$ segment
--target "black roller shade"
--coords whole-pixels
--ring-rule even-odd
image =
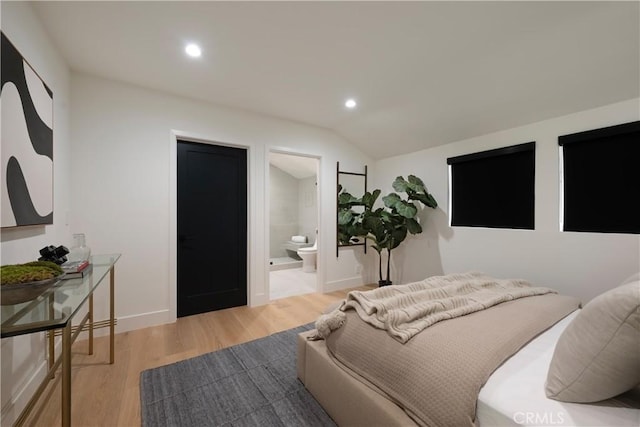
[[[640,234],[640,121],[561,136],[557,140],[562,149],[563,169],[563,196],[564,200],[563,229],[567,231]]]
[[[447,162],[451,169],[451,226],[457,226],[524,229],[534,229],[535,203],[535,142],[512,146],[449,158]]]

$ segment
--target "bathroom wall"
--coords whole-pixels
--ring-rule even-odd
[[[292,235],[298,234],[299,214],[299,183],[297,179],[278,168],[270,164],[270,258],[282,257],[287,256],[282,244],[290,239]]]
[[[309,243],[313,243],[316,238],[316,230],[318,226],[317,188],[316,179],[317,177],[313,176],[305,179],[298,180],[298,231],[296,234],[308,236]]]

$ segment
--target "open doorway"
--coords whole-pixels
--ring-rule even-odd
[[[314,157],[271,151],[269,155],[269,279],[270,300],[274,300],[290,296],[316,292],[318,288],[318,273],[317,239],[319,223],[318,182],[319,160]]]

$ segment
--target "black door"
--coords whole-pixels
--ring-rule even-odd
[[[177,160],[177,231],[178,237],[177,260],[177,315],[178,317],[247,304],[247,171],[246,150],[235,148],[182,141],[178,141]]]

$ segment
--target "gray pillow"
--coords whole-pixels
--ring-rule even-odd
[[[595,298],[587,304],[568,326],[558,340],[550,366],[545,389],[547,397],[561,401],[583,403],[601,401],[615,396],[631,389],[640,383],[640,281],[634,281],[615,288]]]

